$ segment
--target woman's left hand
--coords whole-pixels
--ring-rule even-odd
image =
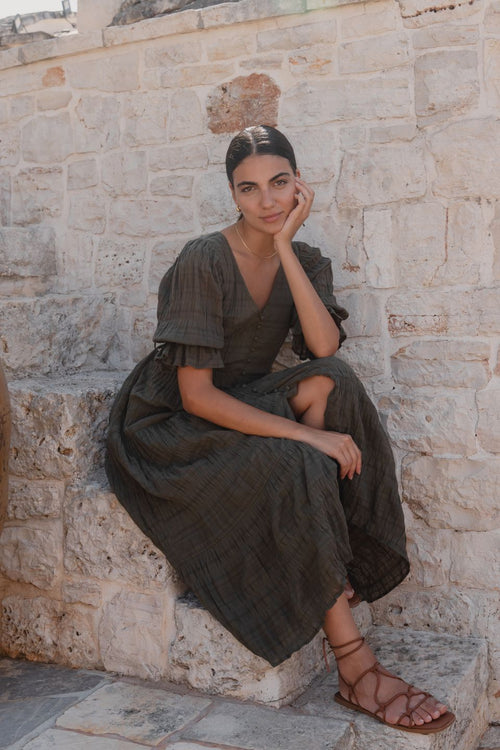
[[[299,178],[296,178],[296,194],[297,204],[293,210],[289,214],[279,232],[274,235],[274,243],[276,250],[279,250],[281,243],[289,244],[300,227],[309,216],[315,194],[312,188]]]

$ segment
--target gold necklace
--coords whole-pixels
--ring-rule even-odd
[[[269,259],[277,255],[278,251],[276,251],[273,253],[269,255],[262,256],[255,252],[251,250],[251,249],[247,244],[240,233],[238,229],[237,224],[235,224],[235,229],[238,236],[240,240],[246,249],[253,255],[260,258],[261,259]]]

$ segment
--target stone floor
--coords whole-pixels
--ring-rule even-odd
[[[258,704],[202,694],[168,683],[155,683],[100,672],[0,658],[0,750],[138,750],[143,747],[164,750],[320,750],[356,750],[360,749],[405,750],[432,748],[450,750],[463,746],[450,732],[425,738],[389,729],[368,718],[340,708],[330,698],[336,687],[336,675],[325,673],[291,706],[275,709]],[[459,686],[462,674],[471,686],[471,666],[479,673],[483,647],[475,641],[460,640],[454,649],[448,637],[409,632],[399,635],[377,629],[372,645],[391,669],[390,658],[386,652],[388,636],[393,638],[393,659],[412,679],[424,671],[428,673],[430,690],[438,681],[441,687],[440,696],[453,703],[453,688]],[[471,750],[500,750],[500,727],[490,727],[481,740],[467,745]],[[434,656],[439,647],[444,656],[434,674],[422,655],[429,650],[430,638],[434,639]]]

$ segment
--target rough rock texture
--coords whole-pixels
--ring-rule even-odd
[[[430,4],[424,0],[376,0],[346,3],[330,0],[236,0],[224,4],[197,0],[145,22],[104,28],[118,9],[116,0],[99,0],[93,7],[109,19],[81,34],[0,51],[0,353],[9,384],[14,420],[10,464],[10,498],[0,544],[1,648],[12,655],[106,668],[154,678],[176,678],[242,695],[228,661],[236,659],[255,695],[291,696],[315,665],[309,652],[298,657],[297,683],[274,679],[225,640],[206,614],[176,602],[183,588],[163,556],[139,533],[101,480],[105,428],[112,399],[127,370],[151,349],[158,282],[191,236],[221,228],[236,218],[223,167],[228,140],[241,126],[263,120],[279,125],[295,145],[301,173],[317,193],[312,213],[298,235],[331,257],[337,297],[349,310],[348,339],[339,355],[354,367],[379,407],[394,447],[406,515],[412,571],[407,581],[369,609],[377,623],[488,639],[490,718],[500,719],[496,694],[500,687],[498,567],[499,380],[500,180],[496,165],[500,155],[500,7],[497,0]],[[225,668],[213,676],[210,650]],[[190,655],[197,647],[204,655],[198,669]],[[286,347],[279,358],[283,365],[295,361]]]
[[[203,8],[223,2],[237,2],[240,0],[124,0],[121,5],[119,10],[114,17],[111,25],[121,25],[133,23],[146,19],[171,13],[185,9]]]

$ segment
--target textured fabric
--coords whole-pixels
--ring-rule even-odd
[[[308,355],[284,272],[279,268],[268,302],[260,311],[249,293],[225,236],[216,232],[189,243],[161,282],[158,305],[158,326],[154,337],[157,348],[138,364],[123,385],[111,413],[108,443],[107,469],[112,488],[137,524],[157,545],[207,609],[248,648],[276,666],[315,636],[326,613],[343,590],[347,575],[360,597],[372,602],[394,588],[408,573],[403,520],[391,450],[375,409],[352,369],[335,356],[312,360],[275,373],[270,369],[288,332],[292,328],[294,349],[303,359]],[[265,411],[295,419],[288,401],[302,379],[318,374],[330,376],[335,383],[325,413],[326,428],[351,434],[363,453],[363,472],[352,480],[339,480],[337,462],[304,443],[287,439],[252,436],[218,426],[183,411],[175,372],[178,365],[213,368],[214,383],[239,399]],[[333,297],[330,261],[305,243],[293,243],[294,251],[339,328],[347,315]]]

